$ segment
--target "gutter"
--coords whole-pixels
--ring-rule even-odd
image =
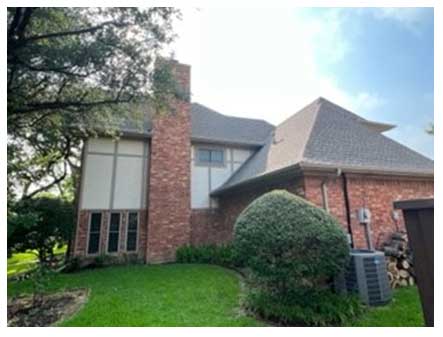
[[[191,135],[191,142],[199,142],[213,144],[233,145],[245,147],[256,148],[264,146],[266,144],[263,142],[257,142],[237,141],[232,141],[228,140],[211,138],[194,136]]]
[[[288,166],[284,168],[273,171],[244,180],[236,184],[227,186],[223,185],[217,189],[211,192],[210,196],[217,196],[229,191],[234,190],[264,179],[270,179],[274,177],[283,174],[287,171],[296,170],[298,174],[302,171],[304,172],[308,171],[322,173],[331,173],[335,175],[337,171],[337,166],[331,165],[311,164],[300,162],[300,163]],[[341,171],[350,174],[366,174],[370,175],[393,176],[416,178],[434,178],[434,172],[424,172],[416,171],[418,172],[404,171],[385,171],[375,168],[358,168],[346,166],[340,166]]]
[[[434,178],[434,172],[428,171],[429,172],[419,171],[415,171],[389,170],[382,170],[376,167],[372,168],[370,167],[362,168],[347,166],[340,166],[340,170],[349,174],[355,173],[356,174],[369,174],[376,175],[393,176],[410,177],[415,178],[419,177],[424,178]],[[328,171],[332,173],[337,171],[337,165],[329,165],[317,164],[305,163],[301,162],[299,165],[302,170],[307,171],[309,170],[314,171],[323,172]]]

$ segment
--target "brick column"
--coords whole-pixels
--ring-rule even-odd
[[[175,260],[175,252],[177,248],[190,242],[190,216],[191,212],[190,199],[190,171],[191,149],[190,137],[191,133],[190,106],[189,100],[177,100],[172,101],[172,109],[170,113],[154,117],[151,142],[149,184],[146,259],[146,263],[158,263],[171,261]],[[172,69],[181,89],[188,93],[190,92],[190,66],[172,62]]]

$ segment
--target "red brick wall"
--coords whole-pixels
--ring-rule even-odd
[[[329,176],[317,176],[315,177],[305,177],[304,182],[305,198],[316,205],[320,207],[324,208],[324,204],[321,185],[324,183],[327,189],[329,212],[341,222],[346,230],[346,215],[343,188],[343,182],[341,177]]]
[[[234,224],[237,217],[245,207],[257,197],[273,189],[283,189],[302,196],[319,207],[324,207],[321,186],[323,182],[327,185],[328,204],[330,213],[339,220],[346,232],[348,231],[346,217],[346,211],[344,198],[342,177],[313,175],[306,175],[305,177],[289,182],[275,184],[271,186],[240,191],[229,195],[222,196],[219,201],[219,208],[211,210],[193,210],[191,218],[191,242],[196,245],[207,244],[217,244],[229,242],[232,238]],[[372,211],[372,240],[376,246],[380,245],[392,232],[396,230],[396,226],[391,216],[394,200],[428,197],[433,196],[433,180],[411,179],[400,177],[348,175],[348,190],[351,215],[351,226],[353,234],[354,243],[357,248],[366,248],[366,242],[364,234],[364,227],[357,223],[356,210],[364,205]],[[400,213],[399,229],[404,229],[403,220]]]
[[[348,190],[351,218],[351,226],[355,248],[367,248],[367,243],[365,238],[364,227],[358,223],[356,212],[359,208],[364,206],[370,209],[371,213],[371,219],[372,239],[374,246],[379,247],[389,236],[389,234],[397,230],[397,226],[392,218],[393,202],[398,200],[431,197],[433,196],[433,180],[429,179],[410,179],[403,177],[348,175]],[[340,177],[327,181],[328,197],[331,214],[335,216],[343,225],[345,229],[347,228],[342,185],[342,178]],[[304,177],[306,198],[322,208],[323,202],[321,188],[321,183],[325,177],[313,176]],[[398,212],[400,216],[398,224],[398,229],[404,229],[404,224],[401,212]]]
[[[233,227],[238,216],[254,199],[274,189],[283,189],[295,194],[303,196],[302,179],[292,179],[294,180],[274,184],[270,186],[257,187],[253,189],[244,190],[231,194],[223,196],[219,199],[219,207],[211,210],[192,210],[191,223],[191,243],[195,245],[208,244],[219,244],[228,242],[232,240],[233,231]]]
[[[191,131],[190,112],[190,102],[175,100],[172,102],[174,113],[154,117],[151,144],[149,186],[148,231],[146,258],[147,263],[155,263],[171,261],[175,260],[175,250],[190,241],[190,158],[191,152],[190,135]],[[183,90],[189,91],[190,75],[190,66],[174,63],[175,74]]]

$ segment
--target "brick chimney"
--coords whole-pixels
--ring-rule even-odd
[[[161,114],[153,118],[151,145],[149,181],[147,234],[146,263],[157,263],[173,261],[175,257],[175,252],[177,248],[190,242],[190,216],[191,212],[190,195],[191,128],[190,111],[190,103],[188,99],[180,99],[174,98],[170,104],[172,111],[166,114]],[[165,61],[170,63],[172,72],[181,92],[189,98],[190,88],[190,66],[173,61]]]

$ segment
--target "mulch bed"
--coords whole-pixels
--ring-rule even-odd
[[[43,295],[38,306],[34,305],[32,295],[22,296],[8,300],[8,326],[15,327],[37,327],[52,326],[59,322],[68,318],[81,309],[81,308],[87,300],[89,291],[85,288],[58,293]]]

